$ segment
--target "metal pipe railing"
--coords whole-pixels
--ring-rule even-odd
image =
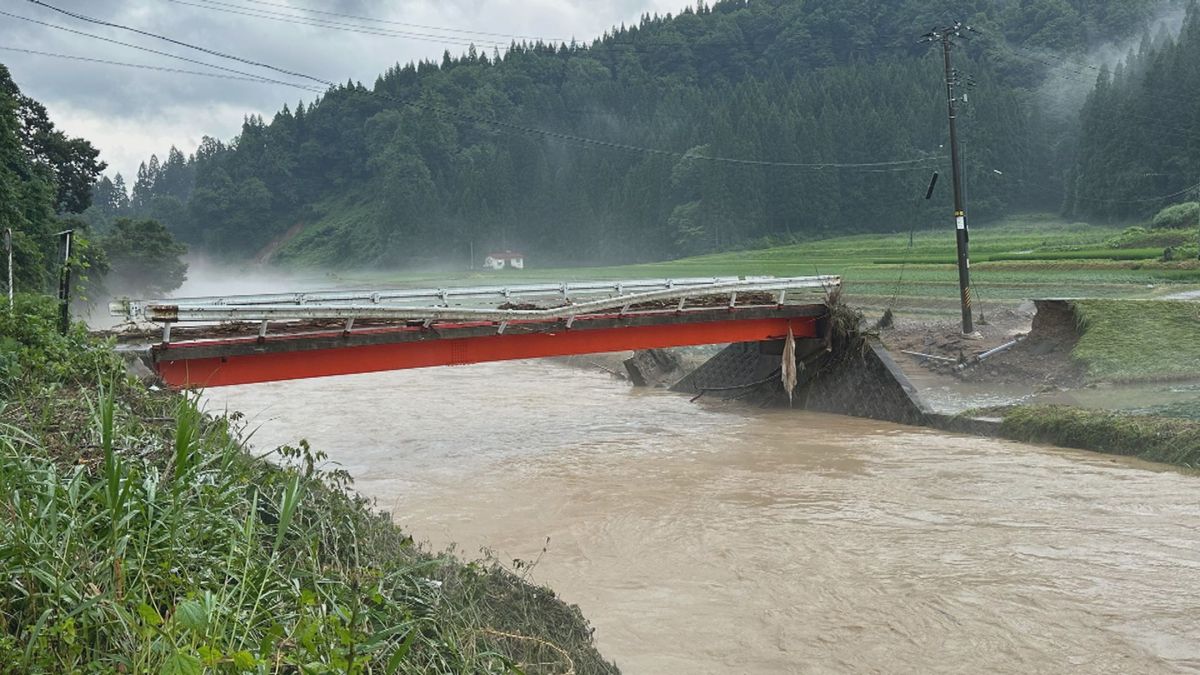
[[[445,301],[449,299],[484,298],[505,298],[539,296],[555,296],[569,298],[573,296],[609,293],[621,294],[631,292],[678,288],[703,287],[719,283],[769,280],[773,277],[757,276],[753,277],[704,277],[677,279],[647,279],[623,281],[588,281],[578,282],[426,288],[407,289],[314,291],[159,299],[136,301],[132,304],[217,305],[235,306],[248,305],[300,305],[320,303],[342,303],[369,302],[374,304],[404,300],[422,300]],[[117,307],[123,307],[125,303],[112,303]]]
[[[164,323],[187,322],[271,321],[377,319],[441,321],[490,321],[570,319],[578,316],[616,310],[623,313],[635,305],[659,301],[679,301],[680,311],[687,299],[725,295],[730,296],[730,307],[735,306],[738,293],[780,292],[779,303],[783,302],[785,293],[794,290],[828,289],[840,285],[840,276],[813,276],[788,278],[756,277],[744,278],[726,277],[551,284],[382,291],[345,291],[190,298],[162,301],[128,301],[109,305],[113,315]],[[548,296],[552,294],[565,303],[559,306],[536,309],[501,309],[497,307],[452,307],[446,302],[449,298],[507,300],[516,297]],[[604,298],[573,302],[571,296],[603,294]],[[436,305],[401,304],[397,301],[436,300]]]

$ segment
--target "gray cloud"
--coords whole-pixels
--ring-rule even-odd
[[[143,70],[2,51],[0,56],[23,91],[46,104],[56,122],[70,134],[86,137],[99,147],[112,172],[130,176],[151,153],[163,154],[173,144],[190,153],[204,134],[226,139],[236,134],[245,114],[270,115],[284,104],[314,98],[314,94],[285,86]],[[394,64],[423,59],[439,59],[445,49],[459,54],[471,40],[490,52],[492,42],[508,43],[508,39],[379,23],[378,28],[415,34],[406,38],[367,35],[204,9],[166,0],[46,0],[64,9],[160,34],[336,82],[354,79],[370,84],[381,71]],[[604,4],[582,0],[371,0],[216,0],[252,12],[256,9],[302,15],[300,11],[267,6],[263,2],[367,16],[404,23],[498,33],[589,40],[618,23],[635,21],[642,13],[675,11],[685,0],[613,0]],[[187,70],[206,68],[0,15],[0,46]],[[0,10],[201,61],[305,85],[315,83],[211,56],[125,31],[87,24],[29,3],[9,2]],[[352,20],[324,15],[324,21],[348,23]]]

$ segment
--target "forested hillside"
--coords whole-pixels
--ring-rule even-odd
[[[23,94],[13,81],[7,68],[0,64],[0,233],[11,228],[14,253],[13,269],[15,286],[18,290],[40,292],[47,289],[53,277],[58,232],[71,226],[70,217],[89,208],[93,182],[105,165],[97,159],[99,151],[82,139],[68,137],[51,122],[44,106]],[[80,236],[79,261],[88,251],[86,238]]]
[[[1068,165],[1065,120],[1047,112],[1040,90],[1047,81],[1048,54],[1082,54],[1091,46],[1136,35],[1165,4],[1154,0],[911,0],[883,3],[865,0],[721,1],[615,30],[589,45],[521,44],[499,54],[476,53],[391,68],[370,87],[351,82],[277,113],[271,121],[251,116],[233,141],[205,140],[190,157],[177,150],[142,167],[127,199],[123,187],[102,180],[91,216],[98,221],[128,213],[159,218],[182,240],[223,256],[250,257],[289,233],[275,260],[336,266],[458,264],[489,247],[519,247],[540,262],[635,261],[722,249],[775,237],[904,229],[946,218],[949,198],[946,182],[928,203],[923,196],[932,171],[948,169],[942,57],[917,39],[934,26],[960,18],[982,31],[955,54],[967,97],[961,117],[972,218],[986,218],[1012,209],[1060,207]]]
[[[11,272],[14,292],[39,294],[57,288],[62,265],[59,235],[66,230],[74,231],[69,262],[72,278],[72,299],[78,304],[86,304],[110,293],[163,293],[177,288],[186,278],[187,265],[180,260],[186,249],[175,241],[160,222],[122,217],[133,213],[115,197],[118,192],[107,179],[95,180],[106,165],[98,159],[99,151],[85,139],[69,137],[54,125],[45,106],[20,91],[6,67],[0,64],[0,252],[7,231],[12,231],[12,270],[6,260],[0,261],[4,305],[8,300],[7,276]],[[99,212],[91,205],[96,185],[109,185],[105,196],[118,208],[106,208],[106,236],[96,236],[80,214]]]
[[[1068,185],[1067,208],[1075,214],[1097,218],[1147,217],[1171,202],[1197,198],[1195,189],[1186,189],[1200,182],[1200,11],[1193,5],[1177,37],[1165,33],[1143,39],[1140,49],[1112,70],[1104,68],[1081,114],[1078,158]]]

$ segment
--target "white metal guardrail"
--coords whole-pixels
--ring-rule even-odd
[[[369,303],[374,304],[427,300],[446,305],[452,300],[471,300],[527,298],[555,298],[570,299],[583,296],[618,295],[656,290],[701,288],[723,283],[773,281],[775,277],[757,276],[753,277],[705,277],[674,279],[652,279],[617,281],[595,281],[527,284],[504,286],[475,286],[382,290],[345,290],[293,292],[261,294],[195,297],[175,299],[137,301],[142,304],[211,305],[237,306],[246,305],[285,305]],[[114,303],[114,307],[123,307],[124,303]]]
[[[437,322],[442,321],[479,321],[500,323],[500,331],[511,320],[567,320],[568,326],[579,316],[618,312],[626,315],[635,306],[658,302],[675,303],[675,311],[699,311],[712,306],[686,307],[689,300],[727,296],[730,308],[736,307],[739,294],[775,293],[775,304],[784,304],[789,292],[827,291],[841,284],[839,276],[809,276],[805,277],[725,277],[623,281],[376,291],[331,291],[188,298],[157,301],[124,301],[110,304],[111,314],[132,321],[147,321],[164,324],[164,342],[168,342],[171,323],[261,322],[260,337],[266,336],[268,322],[344,320],[349,333],[355,319]],[[555,304],[542,308],[503,308],[515,299],[528,300],[540,299]]]

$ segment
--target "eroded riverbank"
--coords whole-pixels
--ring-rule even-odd
[[[1200,568],[1198,477],[1134,460],[953,435],[841,417],[696,404],[666,392],[635,390],[605,375],[538,362],[519,362],[211,390],[209,407],[239,409],[263,423],[255,440],[263,447],[306,438],[351,470],[362,492],[376,497],[410,531],[439,547],[455,542],[469,555],[486,546],[505,559],[535,560],[551,540],[531,576],[581,607],[596,627],[600,650],[630,672],[984,671],[999,672],[1186,672],[1200,669],[1200,641],[1194,628],[1200,593],[1190,581]]]

